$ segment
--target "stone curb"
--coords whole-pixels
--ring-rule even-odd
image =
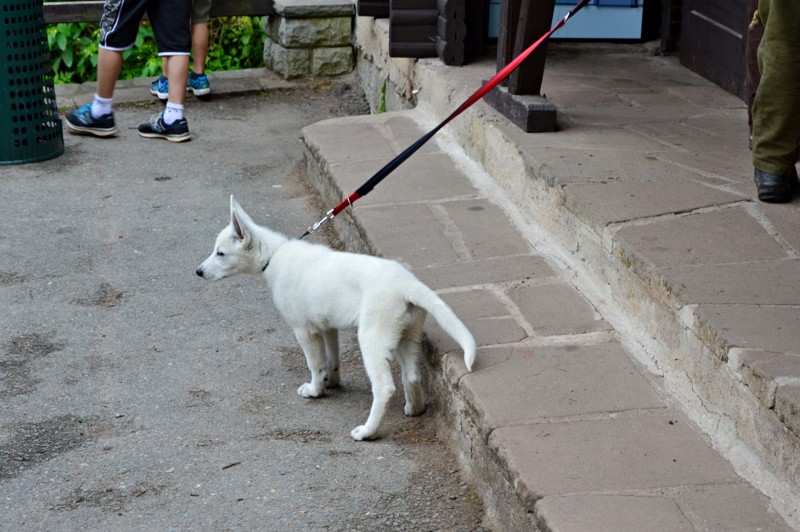
[[[800,241],[794,228],[800,216],[794,205],[776,206],[755,202],[747,142],[744,103],[679,65],[676,58],[651,57],[632,47],[596,52],[584,46],[554,47],[543,89],[559,107],[561,131],[554,135],[530,135],[522,132],[481,101],[442,131],[465,160],[473,161],[509,199],[508,209],[516,211],[515,226],[545,235],[577,271],[576,278],[626,333],[636,359],[664,383],[718,450],[744,474],[785,504],[784,511],[800,529],[800,427],[797,423],[798,369],[785,361],[797,359],[799,285],[788,283],[800,255]],[[388,78],[387,105],[412,95],[433,126],[467,98],[494,69],[493,61],[477,62],[455,70],[432,59],[411,64],[387,60],[385,21],[358,19],[357,33],[363,59],[358,69],[366,87]],[[771,375],[762,368],[778,354],[785,354],[784,363],[771,362]],[[750,389],[771,389],[757,398]]]
[[[458,163],[432,143],[395,172],[379,189],[334,219],[335,226],[348,248],[394,258],[410,266],[420,278],[438,291],[474,333],[480,347],[475,369],[467,375],[456,345],[430,322],[425,330],[433,353],[446,353],[442,359],[431,355],[427,374],[441,410],[440,432],[457,454],[484,499],[487,524],[496,530],[579,530],[588,523],[602,523],[600,530],[661,530],[726,529],[745,521],[777,530],[788,530],[761,495],[735,473],[681,413],[661,398],[647,372],[632,361],[600,314],[569,282],[570,275],[532,251],[502,210],[486,198],[459,169]],[[417,112],[397,112],[325,121],[303,128],[309,178],[321,192],[324,202],[332,205],[425,131],[412,118]],[[751,513],[739,515],[736,500]]]

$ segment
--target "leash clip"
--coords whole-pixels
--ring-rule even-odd
[[[332,209],[326,213],[326,214],[323,218],[316,222],[308,229],[307,233],[309,234],[313,233],[319,229],[323,225],[330,220],[334,218],[333,209]]]

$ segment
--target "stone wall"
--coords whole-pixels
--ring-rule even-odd
[[[275,13],[265,19],[264,30],[268,37],[265,47],[264,56],[266,66],[286,79],[305,77],[330,76],[348,73],[354,69],[354,56],[353,47],[351,43],[355,13],[355,7],[351,0],[276,0],[274,4]]]

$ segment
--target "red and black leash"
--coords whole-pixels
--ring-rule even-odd
[[[301,239],[316,231],[325,223],[333,218],[360,198],[368,194],[379,183],[421,147],[441,129],[452,120],[483,97],[498,85],[507,77],[545,41],[555,32],[566,24],[567,20],[588,4],[590,0],[580,0],[575,6],[546,33],[519,55],[510,62],[438,125],[398,155],[379,170],[367,181],[335,207],[326,213],[324,217],[312,225],[297,239]]]

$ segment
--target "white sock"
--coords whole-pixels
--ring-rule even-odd
[[[93,118],[98,118],[104,115],[108,114],[112,112],[112,108],[113,98],[102,98],[95,94],[91,107],[91,114]]]
[[[184,106],[180,104],[176,104],[169,102],[166,104],[166,108],[163,114],[163,119],[165,124],[169,125],[173,124],[177,120],[183,119]]]

